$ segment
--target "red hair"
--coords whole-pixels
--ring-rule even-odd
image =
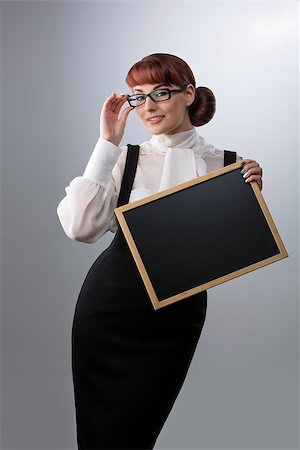
[[[180,87],[185,84],[192,84],[196,89],[196,94],[194,102],[189,107],[189,114],[191,122],[194,126],[201,126],[208,122],[213,116],[215,112],[215,97],[211,90],[205,87],[196,87],[195,78],[191,69],[184,60],[174,55],[163,53],[156,53],[147,56],[133,65],[130,69],[126,77],[126,83],[131,88],[136,85],[163,83],[167,85],[174,85]]]
[[[176,56],[162,53],[157,53],[145,57],[133,65],[129,71],[126,78],[126,82],[130,88],[136,85],[161,83],[172,84],[180,86],[186,83],[191,83],[195,88],[195,78],[190,68],[184,60]]]

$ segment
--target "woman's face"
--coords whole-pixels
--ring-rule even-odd
[[[152,134],[165,134],[170,135],[179,132],[186,131],[192,129],[192,125],[189,116],[187,107],[193,103],[195,96],[195,89],[193,85],[189,84],[185,90],[181,92],[176,92],[171,94],[171,98],[167,100],[159,102],[155,102],[148,96],[145,103],[136,107],[136,113],[141,120],[146,129]],[[180,89],[180,87],[175,85],[154,84],[135,85],[132,90],[133,94],[140,94],[138,93],[148,94],[158,89],[166,88],[171,89]]]

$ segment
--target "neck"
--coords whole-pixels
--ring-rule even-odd
[[[194,128],[191,122],[188,112],[186,110],[184,117],[184,118],[181,124],[175,128],[175,132],[174,130],[171,130],[165,133],[161,133],[164,134],[167,136],[170,136],[178,133],[192,130]]]
[[[189,128],[185,128],[177,130],[173,132],[170,132],[162,133],[166,136],[170,136],[174,135],[178,133],[189,131],[193,129],[193,128],[191,125]]]

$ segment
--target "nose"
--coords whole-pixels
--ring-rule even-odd
[[[155,103],[149,95],[147,98],[146,96],[146,100],[144,106],[146,111],[156,110],[157,108],[156,101]]]

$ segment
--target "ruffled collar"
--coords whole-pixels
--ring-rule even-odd
[[[165,151],[169,148],[191,148],[195,146],[197,141],[197,132],[194,126],[191,130],[183,131],[185,132],[180,132],[170,135],[163,134],[153,135],[150,141],[155,147],[158,146]]]
[[[171,135],[162,134],[154,135],[151,138],[148,142],[157,154],[165,155],[171,151],[172,153],[179,149],[188,149],[193,151],[195,158],[202,158],[211,153],[213,149],[212,145],[206,143],[204,139],[197,132],[196,127],[194,127],[190,130],[189,130]]]
[[[207,154],[211,153],[213,146],[206,144],[203,138],[198,135],[195,127],[191,128],[193,129],[171,135],[160,134],[152,136],[150,140],[145,142],[142,146],[143,150],[149,154],[153,153],[163,156],[163,166],[161,179],[159,187],[159,191],[166,189],[185,182],[204,174],[208,171],[204,158]]]

